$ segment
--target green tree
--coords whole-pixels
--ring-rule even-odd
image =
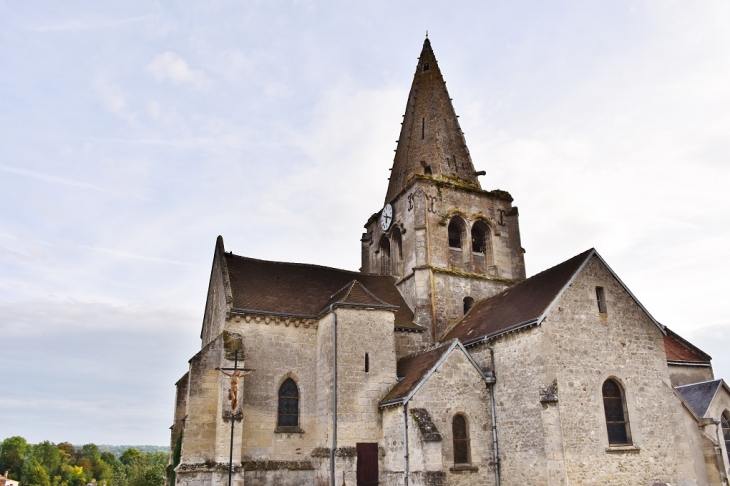
[[[22,475],[23,467],[28,451],[29,447],[25,439],[19,436],[15,436],[5,439],[0,446],[0,472],[9,471],[9,475],[16,479],[20,479]]]
[[[128,466],[137,460],[142,458],[142,453],[138,449],[134,448],[129,448],[124,451],[120,457],[120,461],[124,464]]]
[[[31,447],[31,452],[30,456],[38,461],[38,462],[46,471],[49,477],[54,477],[60,472],[61,460],[61,455],[59,450],[56,445],[48,441],[45,441]]]
[[[76,466],[68,464],[62,465],[62,480],[61,484],[65,484],[68,486],[85,486],[90,479],[90,472],[87,473],[81,466]]]
[[[21,483],[27,486],[51,486],[50,478],[44,467],[40,464],[36,458],[32,457],[23,464]]]
[[[75,460],[75,455],[76,453],[74,445],[68,442],[62,442],[57,445],[61,456],[61,464],[68,464]]]

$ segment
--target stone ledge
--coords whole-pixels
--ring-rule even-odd
[[[640,452],[640,448],[636,446],[610,446],[606,448],[606,453],[636,453]]]
[[[460,465],[455,465],[449,468],[450,471],[455,472],[475,472],[479,470],[478,466],[474,466],[469,464],[464,464]]]
[[[297,426],[277,426],[274,431],[274,433],[285,433],[302,434],[305,432],[304,431],[301,427]]]
[[[314,470],[313,464],[309,461],[286,461],[264,460],[258,460],[256,461],[243,461],[243,469],[246,471],[279,470]]]

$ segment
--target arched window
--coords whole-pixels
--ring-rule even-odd
[[[402,264],[403,260],[402,255],[402,238],[400,230],[397,226],[393,230],[392,235],[391,254],[392,270],[392,274],[401,275],[403,271],[402,268]]]
[[[465,314],[467,314],[469,310],[473,307],[475,300],[471,297],[468,296],[463,299],[464,313]]]
[[[612,379],[607,379],[602,386],[602,391],[609,445],[631,445],[631,439],[628,414],[624,393],[619,383]]]
[[[382,236],[380,243],[380,258],[381,262],[380,269],[380,273],[386,275],[391,273],[391,249],[390,242],[387,236]]]
[[[462,250],[462,242],[464,234],[464,225],[460,217],[456,216],[451,219],[451,220],[448,226],[448,232],[449,248]]]
[[[726,450],[727,455],[728,457],[728,461],[730,461],[730,413],[726,410],[722,415],[721,419],[721,423],[722,429]]]
[[[489,267],[494,265],[491,234],[491,227],[483,220],[478,220],[472,225],[471,235],[472,257],[474,265],[474,271],[481,273],[486,273]]]
[[[452,424],[453,440],[454,464],[469,464],[469,441],[467,421],[465,416],[461,414],[458,414],[453,417]]]
[[[279,390],[278,418],[277,425],[281,427],[299,427],[299,395],[298,388],[293,379],[287,378],[282,384]]]

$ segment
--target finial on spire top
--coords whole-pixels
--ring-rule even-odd
[[[428,40],[428,30],[426,30],[426,37]]]

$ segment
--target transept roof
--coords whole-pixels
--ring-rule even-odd
[[[376,308],[390,309],[395,311],[395,325],[396,329],[423,330],[420,326],[413,323],[414,315],[395,286],[394,277],[382,275],[366,275],[356,272],[315,265],[261,260],[235,255],[231,253],[223,253],[226,263],[232,294],[232,306],[234,310],[306,317],[315,317],[324,313],[331,304],[358,305]]]

